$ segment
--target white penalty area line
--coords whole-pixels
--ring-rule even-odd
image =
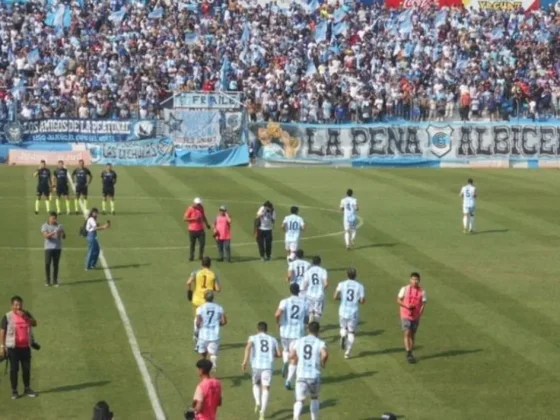
[[[188,245],[181,246],[171,246],[149,247],[106,247],[105,250],[144,251],[159,251],[182,250],[188,250]],[[335,232],[310,236],[300,238],[300,242],[310,240],[326,238],[344,234],[344,231]],[[44,251],[44,247],[29,247],[7,246],[0,246],[0,250],[38,251]],[[233,242],[231,247],[238,248],[236,247],[254,246],[257,242],[251,242],[237,243]],[[64,247],[63,251],[84,251],[86,247]],[[364,224],[363,220],[359,215],[357,229],[361,228]],[[273,243],[285,242],[283,239],[278,239],[273,241]]]
[[[133,329],[130,319],[127,314],[123,301],[119,293],[113,277],[102,250],[100,247],[99,260],[103,269],[105,277],[109,286],[116,307],[119,314],[127,336],[129,344],[146,388],[155,416],[156,420],[166,420],[166,417],[144,359],[142,357],[138,342]],[[87,211],[81,199],[79,203],[85,219],[87,219]],[[69,182],[75,193],[75,186],[71,178]]]

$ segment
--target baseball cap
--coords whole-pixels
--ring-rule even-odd
[[[194,199],[194,204],[202,204],[202,202],[201,198],[197,197],[195,198]]]
[[[225,205],[221,205],[219,209],[221,211],[227,211],[227,207]]]

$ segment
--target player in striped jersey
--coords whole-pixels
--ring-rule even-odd
[[[348,359],[355,340],[355,332],[358,324],[359,312],[359,305],[365,303],[365,290],[363,285],[356,280],[357,272],[354,268],[348,268],[347,273],[348,279],[339,283],[335,292],[334,299],[340,301],[339,313],[341,346],[345,351],[344,357]]]
[[[328,286],[328,275],[327,270],[321,267],[321,260],[320,256],[314,256],[312,260],[312,265],[306,270],[303,282],[302,293],[308,301],[309,309],[309,317],[310,321],[320,321],[323,312],[325,299],[325,291]]]
[[[474,186],[474,182],[472,178],[469,178],[466,185],[461,188],[460,195],[463,200],[463,233],[471,232],[470,233],[474,232],[474,226],[475,210],[477,194],[476,187]]]
[[[319,404],[319,399],[321,369],[325,368],[328,357],[328,353],[325,342],[318,337],[320,327],[318,322],[311,322],[309,325],[309,335],[299,339],[294,344],[290,353],[291,364],[297,367],[297,380],[295,389],[294,420],[299,420],[304,402],[308,394],[311,398],[310,409],[312,420],[318,420]]]
[[[305,326],[308,321],[308,306],[306,300],[299,296],[300,288],[297,283],[292,283],[290,286],[291,297],[282,300],[275,314],[277,324],[280,328],[280,332],[282,347],[283,368],[282,375],[286,380],[285,385],[287,389],[291,389],[291,381],[295,373],[295,366],[289,365],[289,355],[293,342],[303,336],[305,331]]]
[[[217,356],[220,338],[220,327],[227,325],[227,319],[223,309],[220,305],[213,303],[214,299],[214,292],[209,290],[205,292],[204,296],[206,303],[197,308],[196,313],[196,324],[198,331],[197,351],[205,358],[209,357],[215,371],[217,367]]]
[[[266,322],[259,322],[257,327],[258,333],[249,337],[245,350],[244,359],[242,363],[242,370],[246,370],[249,357],[251,358],[253,393],[255,401],[255,412],[260,412],[260,420],[264,419],[269,397],[269,393],[274,364],[274,359],[281,357],[280,349],[277,340],[273,337],[267,334],[268,327]]]
[[[290,262],[288,271],[287,276],[287,281],[290,283],[297,283],[302,291],[303,281],[305,273],[310,266],[310,263],[304,260],[303,261],[304,253],[302,249],[298,249],[296,252],[296,259]]]
[[[285,249],[287,253],[287,257],[288,263],[294,259],[294,252],[298,249],[299,245],[299,241],[301,234],[305,229],[305,223],[303,219],[298,215],[300,209],[296,206],[292,206],[290,210],[291,214],[285,217],[282,224],[282,228],[285,232]]]
[[[348,188],[347,192],[347,196],[342,199],[340,203],[340,209],[343,213],[343,219],[345,244],[347,249],[354,245],[356,234],[358,217],[357,216],[358,208],[358,204],[357,200],[353,195],[353,190]]]

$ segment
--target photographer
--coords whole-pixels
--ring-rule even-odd
[[[0,333],[0,347],[2,358],[8,357],[10,365],[10,378],[12,390],[12,399],[16,399],[20,396],[18,392],[18,378],[19,366],[21,363],[24,386],[24,395],[34,398],[38,395],[30,387],[31,363],[31,347],[39,349],[39,345],[33,342],[32,331],[32,327],[37,327],[37,322],[30,313],[23,309],[23,302],[22,298],[18,296],[14,296],[11,300],[12,309],[2,319]]]
[[[267,200],[258,210],[255,221],[255,233],[260,256],[262,261],[269,261],[271,257],[273,236],[272,232],[276,218],[276,214],[272,203]]]
[[[98,261],[100,252],[100,248],[96,233],[101,230],[109,229],[111,225],[109,220],[103,225],[97,223],[98,212],[98,208],[92,208],[90,212],[84,227],[85,232],[84,232],[88,242],[88,251],[86,256],[85,267],[86,270],[94,269]]]
[[[193,400],[193,409],[188,409],[185,413],[185,418],[189,420],[195,419],[200,420],[212,420],[216,419],[217,410],[222,404],[222,393],[221,384],[219,380],[210,376],[213,365],[211,361],[206,359],[202,359],[197,362],[196,366],[199,371],[200,381],[196,388]]]
[[[199,259],[202,260],[204,256],[204,252],[206,239],[204,228],[211,229],[206,217],[204,208],[202,204],[202,200],[198,197],[193,200],[193,204],[187,208],[184,214],[184,221],[188,223],[188,227],[190,243],[189,256],[189,261],[194,261],[194,257],[197,240],[199,244]]]

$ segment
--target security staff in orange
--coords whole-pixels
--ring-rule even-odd
[[[205,293],[208,291],[220,292],[221,288],[218,276],[210,269],[211,265],[211,261],[210,257],[203,257],[202,262],[202,267],[192,273],[186,283],[187,295],[188,300],[192,302],[193,306],[194,324],[194,331],[193,338],[196,344],[198,337],[198,329],[196,323],[196,312],[197,308],[205,303]]]
[[[194,200],[192,205],[187,208],[184,214],[184,221],[188,223],[189,236],[190,240],[190,250],[189,261],[193,261],[195,252],[196,242],[198,239],[199,247],[199,259],[202,260],[204,255],[205,241],[205,232],[204,227],[210,229],[211,227],[207,220],[204,209],[202,205],[202,201],[198,196]]]

